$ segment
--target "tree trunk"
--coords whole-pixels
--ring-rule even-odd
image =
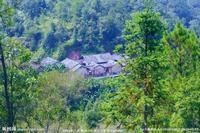
[[[61,123],[59,121],[58,127],[56,131],[56,133],[59,133],[60,131]]]
[[[6,102],[7,118],[7,125],[8,127],[12,127],[13,125],[12,115],[11,106],[10,98],[9,94],[8,83],[8,79],[7,70],[6,66],[5,61],[3,50],[1,42],[0,43],[0,47],[1,61],[3,69],[3,74],[4,84],[5,98]]]
[[[146,103],[145,102],[144,109],[144,115],[143,113],[144,117],[144,128],[143,132],[146,133],[148,133],[148,127],[147,123],[148,119],[147,121],[148,115],[148,107]],[[149,35],[145,34],[145,52],[144,50],[145,54],[144,52],[146,58],[148,55],[148,36]],[[145,85],[144,92],[145,97],[148,96],[148,87],[145,81]],[[148,72],[147,68],[147,64],[145,64],[145,70],[144,79],[147,79],[147,70]]]
[[[45,133],[48,133],[49,131],[49,123],[47,123]]]
[[[148,133],[147,119],[148,115],[148,110],[147,112],[148,108],[148,107],[145,103],[144,108],[144,131],[142,132],[147,133]]]

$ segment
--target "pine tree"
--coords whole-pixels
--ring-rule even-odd
[[[153,107],[159,99],[157,92],[161,89],[159,85],[159,81],[162,76],[161,67],[161,65],[159,61],[159,55],[161,51],[162,47],[160,45],[160,40],[164,31],[164,25],[161,18],[160,18],[159,14],[156,13],[148,9],[146,9],[146,10],[140,13],[135,14],[132,21],[128,22],[127,25],[125,35],[125,39],[127,40],[126,49],[125,53],[131,58],[128,60],[128,64],[126,67],[126,71],[130,72],[131,73],[131,77],[135,86],[142,90],[144,103],[143,116],[144,117],[143,128],[147,128],[151,125],[150,122],[150,117],[151,117],[155,114],[154,107]]]
[[[146,129],[150,127],[161,126],[165,125],[163,117],[164,116],[162,108],[164,103],[166,92],[162,90],[161,82],[164,77],[163,71],[168,68],[166,68],[163,61],[164,56],[162,55],[163,48],[160,41],[165,30],[164,21],[163,23],[162,19],[159,14],[149,9],[145,9],[144,11],[137,13],[133,14],[132,19],[126,23],[126,27],[124,33],[124,37],[126,41],[125,47],[125,54],[128,58],[126,60],[127,66],[126,64],[125,70],[128,74],[121,77],[121,79],[117,82],[118,86],[116,85],[118,89],[116,93],[112,94],[110,104],[111,105],[106,105],[114,108],[113,115],[115,112],[114,119],[117,120],[124,128],[130,129],[143,128],[145,132],[149,132]]]
[[[165,46],[166,53],[166,57],[168,59],[170,66],[170,72],[168,77],[168,81],[169,86],[164,86],[169,88],[172,93],[172,101],[174,102],[174,106],[172,106],[172,116],[170,122],[172,127],[176,126],[183,128],[199,128],[199,122],[200,124],[199,116],[200,112],[199,105],[200,107],[199,90],[200,82],[199,73],[200,61],[199,63],[200,53],[199,55],[200,48],[200,44],[199,40],[197,36],[194,32],[187,29],[182,24],[178,23],[175,27],[172,32],[167,35],[163,37],[162,41]]]

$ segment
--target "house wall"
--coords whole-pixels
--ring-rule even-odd
[[[106,69],[106,75],[112,75],[112,67],[108,67],[104,69]]]
[[[93,70],[93,76],[102,76],[106,74],[106,71],[104,67],[99,65],[100,66],[96,66]]]
[[[89,76],[89,74],[86,68],[80,67],[82,68],[77,69],[76,72],[76,73],[80,75],[80,76],[87,77]]]
[[[122,68],[120,64],[115,64],[112,68],[112,74],[119,74],[122,70]]]

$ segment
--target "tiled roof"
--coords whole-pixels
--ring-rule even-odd
[[[83,62],[87,64],[90,64],[91,62],[100,63],[98,64],[109,62],[107,61],[112,60],[112,55],[109,53],[104,53],[106,54],[101,54],[91,55],[83,56],[83,60],[85,60]]]
[[[122,60],[125,59],[121,56],[117,54],[113,54],[112,57],[113,60],[116,61]]]
[[[71,69],[78,65],[79,65],[79,63],[75,61],[68,58],[66,58],[66,59],[61,62],[61,63],[65,65],[66,68]]]
[[[52,65],[56,63],[58,63],[58,61],[52,58],[48,57],[44,58],[41,62],[42,67],[43,66]]]
[[[111,60],[110,59],[107,63],[101,64],[102,66],[106,68],[111,67],[112,67],[117,63],[115,61]]]
[[[77,65],[70,70],[73,72],[74,72],[83,66],[79,65]]]

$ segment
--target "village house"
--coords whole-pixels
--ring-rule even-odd
[[[86,68],[79,63],[78,61],[67,58],[65,59],[62,61],[61,60],[61,65],[62,63],[65,67],[67,69],[72,72],[75,72],[83,76],[83,77],[87,77],[88,75],[88,73],[87,68]]]
[[[84,66],[85,65],[90,71],[90,74],[88,75],[91,75],[95,77],[102,76],[106,76],[115,74],[119,74],[122,70],[122,66],[117,62],[123,59],[122,57],[116,54],[111,55],[110,53],[105,53],[103,54],[89,55],[83,56],[82,62]]]
[[[69,70],[70,70],[79,65],[79,63],[77,61],[67,58],[65,59],[62,61],[61,60],[61,64],[62,64]]]
[[[89,64],[91,65],[84,66],[86,67],[88,72],[88,76],[96,77],[103,76],[104,76],[106,72],[104,67],[101,65],[97,64],[93,62],[94,63]]]
[[[30,64],[30,68],[31,67],[35,70],[39,71],[39,72],[43,71],[46,67],[51,66],[56,66],[61,63],[59,61],[54,59],[50,57],[45,57],[47,58],[43,58],[41,61],[35,60],[31,60],[29,64]]]
[[[31,62],[31,66],[35,69],[40,69],[38,68],[44,67],[50,65],[61,64],[69,71],[74,72],[86,78],[89,77],[99,77],[116,75],[122,72],[122,69],[123,65],[118,62],[124,59],[120,55],[107,53],[102,54],[88,55],[82,56],[77,52],[73,52],[69,57],[60,62],[52,58],[48,57],[42,59],[40,63],[36,62]]]
[[[84,76],[82,77],[87,78],[89,76],[88,69],[85,67],[81,65],[78,65],[71,70],[71,71],[76,73],[81,76]]]

